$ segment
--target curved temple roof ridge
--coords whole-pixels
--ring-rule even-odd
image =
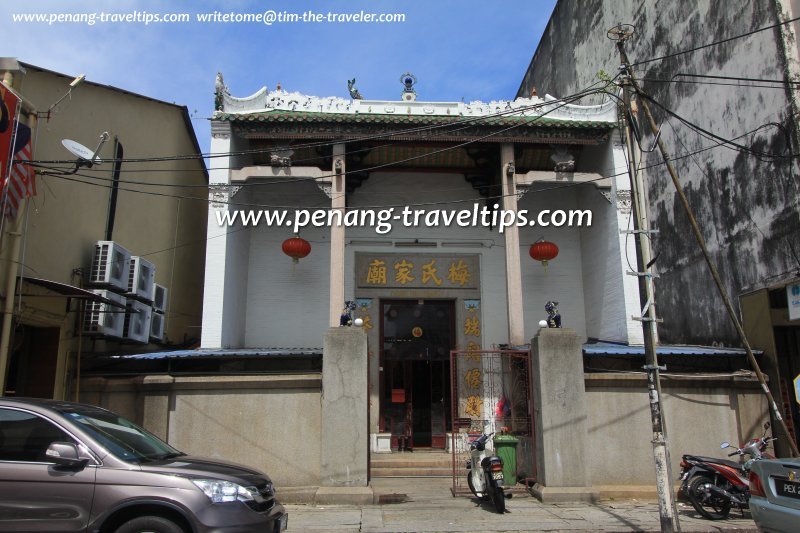
[[[468,103],[455,102],[393,101],[346,99],[335,97],[318,97],[278,89],[271,91],[264,87],[250,96],[241,98],[231,96],[224,85],[218,85],[217,96],[218,105],[213,118],[220,118],[224,115],[261,114],[272,111],[290,111],[325,114],[402,115],[472,117],[488,117],[502,113],[508,113],[510,117],[532,117],[546,115],[549,119],[573,121],[589,121],[607,123],[617,123],[616,103],[612,100],[598,105],[585,105],[567,104],[549,95],[544,97],[520,98],[513,100],[473,101]]]

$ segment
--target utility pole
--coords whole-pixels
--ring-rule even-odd
[[[729,317],[739,336],[741,342],[745,349],[749,362],[759,381],[773,415],[774,419],[778,421],[785,435],[791,435],[769,388],[764,375],[760,368],[731,301],[724,286],[721,278],[708,250],[707,246],[681,185],[677,172],[671,162],[671,158],[667,151],[663,142],[657,134],[658,128],[646,98],[640,98],[643,110],[651,130],[656,137],[656,142],[679,198],[681,205],[689,220],[693,234],[702,253]],[[639,94],[643,94],[635,78],[627,68],[628,60],[621,42],[619,40],[617,45],[620,51],[622,64],[627,69],[627,81]],[[800,456],[795,440],[788,438],[794,457]],[[609,31],[609,35],[619,27]]]
[[[620,53],[621,69],[620,83],[623,91],[623,109],[631,188],[633,221],[638,271],[631,274],[638,276],[640,299],[644,304],[640,317],[633,318],[642,322],[646,363],[644,367],[647,375],[648,392],[653,436],[652,440],[661,529],[664,533],[680,532],[680,527],[672,484],[672,475],[659,372],[666,367],[659,367],[656,350],[656,323],[660,320],[656,317],[652,268],[653,262],[650,244],[650,235],[655,231],[650,229],[646,214],[646,194],[636,160],[635,142],[631,133],[633,116],[631,110],[631,78],[630,67],[624,52],[624,43],[634,35],[633,27],[620,25],[608,31],[607,36],[615,42]]]

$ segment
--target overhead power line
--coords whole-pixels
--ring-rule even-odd
[[[408,157],[403,159],[346,172],[345,176],[349,174],[375,171],[391,167],[453,150],[477,143],[520,127],[521,123],[512,125],[471,140]],[[551,113],[568,105],[573,100],[588,94],[595,94],[601,91],[597,89],[591,91],[578,93],[574,97],[558,101],[556,106],[543,114],[532,118],[527,124],[546,118]],[[334,173],[317,177],[287,179],[279,182],[289,182],[316,181],[337,176],[337,174]],[[210,185],[204,184],[193,185],[189,184],[184,185],[178,184],[160,184],[160,186],[167,186],[179,188],[199,188],[208,189]],[[60,171],[62,169],[47,166],[39,162],[32,165],[52,171]],[[238,186],[249,187],[263,185],[259,183],[243,183]],[[144,182],[125,182],[148,186],[156,184]],[[59,176],[53,172],[46,175]],[[82,176],[88,178],[95,178],[87,175]],[[274,183],[279,180],[275,180],[267,183]],[[76,175],[72,171],[70,175]],[[196,197],[187,197],[196,199]],[[282,208],[287,206],[278,206]],[[592,86],[597,85],[595,82]]]
[[[692,48],[637,62],[630,64],[631,67],[647,64],[652,62],[659,61],[698,51],[707,48],[726,43],[743,38],[765,31],[769,30],[800,20],[800,17],[796,17],[791,19],[764,27],[728,38]]]
[[[350,139],[304,143],[288,147],[294,149],[326,147],[344,142],[351,143],[367,142],[375,140],[452,127],[457,126],[461,127],[482,121],[511,116],[558,104],[567,100],[574,101],[591,94],[595,94],[593,87],[602,83],[606,85],[610,82],[600,81],[592,84],[582,91],[555,101],[547,101],[487,115],[471,117],[464,117],[460,120],[438,124],[413,127],[380,134],[367,135]],[[219,153],[207,153],[141,158],[104,159],[104,162],[113,163],[117,162],[134,163],[209,159],[225,157],[271,153],[280,151],[286,147],[271,147]],[[31,163],[58,164],[69,164],[75,162],[71,160],[35,160]]]
[[[778,89],[783,90],[800,86],[800,82],[792,82],[784,80],[776,80],[753,78],[718,76],[712,76],[681,74],[677,74],[671,79],[647,78],[640,78],[641,82],[659,83],[709,85],[748,88]],[[717,81],[699,81],[706,78],[720,80],[729,80],[729,82]],[[674,79],[677,77],[690,77],[699,79]],[[741,83],[732,83],[736,81]]]
[[[567,96],[557,101],[542,103],[483,116],[457,122],[399,130],[394,132],[372,136],[365,136],[355,140],[341,140],[291,145],[285,148],[274,147],[226,153],[225,155],[262,154],[280,151],[287,148],[294,150],[310,146],[323,147],[344,142],[351,144],[422,131],[449,128],[453,126],[457,127],[436,133],[420,140],[428,142],[436,142],[439,135],[448,135],[469,128],[477,121],[515,115],[548,105],[555,105],[561,102],[571,103],[596,92],[590,88],[602,82],[597,82],[577,94]],[[397,141],[346,151],[343,155],[348,156],[360,153],[364,153],[388,147],[393,147],[414,141],[405,141]],[[119,172],[128,173],[171,172],[203,172],[195,169],[120,169]],[[292,164],[302,163],[326,159],[324,155],[303,158],[292,158]],[[157,162],[166,160],[162,158],[150,158],[137,160],[105,160],[103,161],[138,162]],[[47,165],[56,164],[64,164],[64,160],[54,160],[46,161],[42,160],[33,162]],[[269,184],[289,183],[304,179],[271,180]],[[82,172],[99,173],[106,173],[104,169],[94,168],[85,168]],[[61,170],[68,171],[74,168],[74,161],[69,160],[70,166],[64,166]],[[214,167],[207,170],[229,170],[231,167]],[[207,187],[203,185],[185,185],[189,187]],[[50,170],[57,170],[54,166]],[[186,156],[177,156],[181,158]]]
[[[730,139],[719,137],[720,141],[709,136],[703,136],[714,141],[712,145],[695,150],[695,151],[673,157],[673,160],[680,160],[724,145],[728,145],[734,141],[748,136],[771,124],[768,123]],[[48,176],[93,186],[109,188],[112,186],[95,182],[114,182],[113,178],[75,173],[68,176],[52,174]],[[208,202],[208,198],[204,196],[189,196],[154,192],[134,188],[122,187],[118,190],[135,193],[146,194],[163,197]],[[209,185],[189,185],[132,181],[123,181],[124,184],[152,187],[185,188],[191,188],[195,187],[209,189]],[[242,207],[252,207],[282,209],[286,208],[291,209],[320,208],[320,205],[308,206],[279,206],[264,204],[244,204],[231,201],[220,203],[233,204]],[[598,178],[583,181],[583,183],[621,176],[627,172],[612,174],[606,174]],[[409,207],[420,207],[428,205],[445,205],[459,202],[448,202],[417,204],[410,204]],[[663,161],[639,167],[643,170],[663,166]],[[539,190],[542,192],[573,186],[573,184],[565,184]],[[296,181],[316,180],[320,178],[300,178],[292,180],[279,180],[280,183]],[[750,153],[763,161],[761,154],[745,148],[744,153]],[[361,206],[361,208],[373,208],[392,207],[388,206],[374,205],[376,206]],[[485,197],[491,199],[501,199],[503,195],[494,195]],[[253,184],[253,186],[276,183],[276,180],[260,184]],[[94,180],[93,182],[76,179],[78,177]],[[614,169],[606,169],[606,171],[614,172]]]
[[[738,143],[733,139],[729,139],[714,133],[692,122],[660,103],[647,93],[639,92],[640,96],[649,101],[669,115],[675,118],[689,127],[702,134],[708,138],[712,138],[720,142],[721,144],[728,145],[740,151],[748,153],[761,158],[784,159],[793,159],[798,157],[797,153],[781,154],[777,154],[758,151]]]
[[[578,182],[571,182],[548,186],[537,189],[537,193],[541,193],[570,188],[607,179],[623,176],[628,174],[627,170],[612,174],[604,174],[598,177]],[[175,249],[193,245],[233,233],[250,229],[250,225],[230,230],[220,235],[185,242],[166,248],[146,253],[141,255],[148,256],[171,251]],[[687,153],[672,157],[671,161],[678,161],[715,148],[724,145],[720,141],[714,144]],[[55,176],[62,179],[95,187],[110,188],[111,185],[80,180],[69,176]],[[158,196],[180,199],[187,199],[208,202],[208,197],[188,197],[159,193]],[[475,202],[476,198],[456,201],[431,203],[425,205],[450,205],[457,203]],[[643,167],[640,162],[638,167],[642,170],[665,166],[664,160]],[[72,176],[84,177],[88,179],[107,181],[112,181],[112,178],[101,178],[94,176],[84,176],[79,173]],[[734,138],[733,140],[749,136],[765,126],[763,125],[755,129],[744,133]],[[122,189],[130,192],[142,194],[150,194],[150,192],[137,189]],[[500,200],[505,196],[500,194],[486,197],[490,200]],[[384,208],[389,206],[360,206],[359,209]],[[423,204],[409,204],[408,207],[423,207]],[[294,209],[312,208],[312,206],[295,206]],[[259,205],[255,207],[272,207],[265,205]],[[222,202],[227,204],[232,202]]]
[[[520,124],[515,124],[510,126],[475,139],[447,147],[402,159],[358,170],[358,172],[364,172],[378,170],[391,167],[398,164],[412,161],[452,150],[478,142],[499,135],[516,128],[520,127]],[[145,194],[186,199],[208,201],[208,197],[201,197],[174,195],[152,191],[131,190],[131,192],[138,192]],[[276,209],[301,209],[301,206],[291,205],[270,206],[235,203],[237,206],[248,207],[266,207]],[[69,177],[77,174],[76,172],[68,175],[50,174],[52,176],[59,178],[66,179],[70,181],[85,182]],[[561,107],[569,104],[565,102],[538,117],[534,117],[534,121],[543,118],[548,114],[555,111]],[[316,181],[322,178],[337,176],[331,173],[330,175],[303,179],[309,181]],[[405,205],[397,205],[395,206],[371,206],[376,208],[401,207],[405,207]],[[83,175],[85,176],[81,176],[89,179],[97,179],[96,177]],[[419,205],[437,205],[434,203],[425,203]],[[120,187],[119,190],[128,190],[130,189]],[[369,208],[370,206],[362,206],[362,208]],[[172,185],[175,187],[182,187],[179,185]],[[346,171],[344,175],[349,174]]]

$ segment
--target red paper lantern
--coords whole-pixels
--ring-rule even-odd
[[[559,250],[556,244],[543,239],[531,245],[529,252],[530,256],[535,260],[540,261],[545,268],[546,268],[548,262],[558,256]]]
[[[293,262],[298,263],[300,259],[308,256],[311,250],[311,246],[309,242],[297,236],[295,236],[284,241],[282,245],[282,249],[284,253],[293,259]]]

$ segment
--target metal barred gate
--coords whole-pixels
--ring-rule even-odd
[[[466,462],[469,458],[469,442],[480,436],[483,431],[514,436],[518,441],[516,448],[516,486],[508,479],[506,485],[515,488],[511,490],[527,491],[527,487],[532,485],[536,478],[534,419],[534,408],[531,390],[531,367],[530,352],[523,350],[452,350],[450,354],[451,366],[452,426],[448,435],[448,446],[452,454],[453,474],[453,495],[470,494],[466,479]]]

